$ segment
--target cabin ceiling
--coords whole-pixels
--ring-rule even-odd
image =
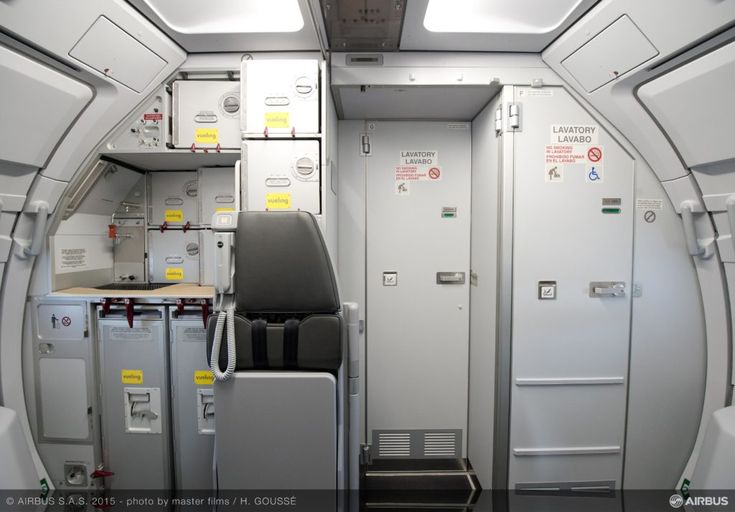
[[[310,0],[220,0],[210,3],[193,0],[126,0],[189,53],[246,52],[268,51],[319,50],[319,37],[310,11]]]
[[[203,4],[194,0],[126,0],[189,53],[261,51],[308,51],[320,49],[318,27],[325,27],[329,48],[333,51],[467,51],[490,52],[540,52],[600,0],[314,0],[219,0],[214,4]]]

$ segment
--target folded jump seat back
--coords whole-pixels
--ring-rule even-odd
[[[326,371],[336,373],[342,362],[342,319],[339,313],[341,308],[335,276],[325,244],[315,218],[308,212],[241,212],[238,217],[235,247],[235,311],[236,371],[255,370],[273,370]],[[208,324],[207,349],[208,363],[211,353],[216,319],[211,317]],[[219,352],[220,368],[227,365],[227,351],[224,343]]]

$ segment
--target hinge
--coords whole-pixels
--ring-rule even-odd
[[[369,444],[362,444],[360,452],[360,465],[370,465],[372,462],[372,446]]]
[[[371,156],[371,142],[369,134],[362,133],[360,136],[360,156]]]
[[[495,113],[495,129],[496,135],[502,134],[502,130],[503,126],[502,127],[503,114],[502,107],[498,107],[498,108]]]
[[[516,129],[520,128],[520,106],[514,102],[509,105],[509,110],[508,127],[511,129]]]

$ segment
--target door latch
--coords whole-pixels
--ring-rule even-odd
[[[606,282],[590,282],[589,295],[592,298],[617,297],[625,297],[625,282],[612,282],[608,281]]]
[[[460,285],[465,283],[465,272],[436,272],[436,284],[444,285],[447,284],[460,284]]]

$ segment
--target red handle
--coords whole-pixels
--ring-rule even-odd
[[[133,299],[127,298],[124,300],[126,311],[126,315],[129,327],[131,328],[133,327],[134,311],[134,304]]]
[[[207,327],[207,323],[209,315],[210,315],[209,311],[209,307],[208,303],[206,299],[202,299],[201,303],[203,324],[204,324],[205,329]]]

